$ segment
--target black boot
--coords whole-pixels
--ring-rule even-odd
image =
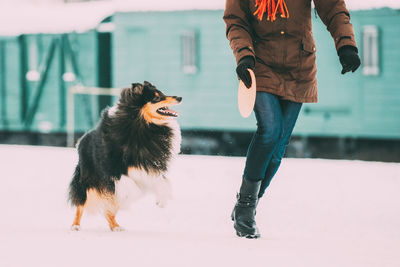
[[[261,183],[261,181],[255,182],[243,179],[240,191],[237,195],[237,202],[232,213],[232,217],[234,221],[234,227],[238,236],[240,237],[253,238],[259,238],[260,234],[258,229],[256,225],[255,218],[256,208],[258,201],[258,195]]]

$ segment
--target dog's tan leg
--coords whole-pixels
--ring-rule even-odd
[[[80,221],[83,213],[84,207],[84,206],[79,205],[81,206],[77,206],[77,207],[74,220],[72,226],[71,225],[71,230],[78,231],[80,230]]]
[[[110,211],[106,211],[106,212],[105,216],[109,224],[111,231],[123,231],[124,229],[116,222],[115,218],[115,214]]]

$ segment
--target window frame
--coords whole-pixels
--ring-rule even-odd
[[[379,31],[377,25],[365,25],[363,28],[363,35],[362,33],[363,39],[363,74],[366,76],[375,76],[380,74],[380,59],[379,50],[380,46],[379,41]]]
[[[184,74],[195,74],[199,71],[198,64],[198,34],[196,30],[186,30],[181,33],[181,46],[182,60],[181,62],[182,66],[182,70]]]

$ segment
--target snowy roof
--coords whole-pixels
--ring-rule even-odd
[[[34,5],[30,4],[20,4],[10,1],[6,4],[3,3],[0,7],[0,36],[16,36],[22,34],[47,33],[82,32],[96,28],[103,19],[117,12],[150,11],[166,11],[189,10],[223,10],[225,6],[225,0],[154,0],[150,1],[136,0],[110,0],[108,1],[101,1],[81,3],[59,4],[38,4]],[[400,9],[400,0],[347,0],[346,3],[349,9],[353,10],[362,9],[369,9],[387,7],[396,9]]]
[[[119,11],[160,11],[183,10],[221,10],[225,8],[225,4],[226,0],[156,0],[151,1],[135,0],[113,0],[113,2]],[[372,9],[377,8],[388,7],[396,9],[400,8],[400,0],[345,0],[346,4],[348,8],[353,10],[364,9]]]
[[[47,33],[82,32],[96,28],[103,19],[113,14],[114,10],[109,3],[103,3],[87,3],[35,5],[11,4],[0,6],[0,36],[16,36],[22,34]]]
[[[347,8],[353,10],[357,10],[374,9],[387,7],[395,9],[399,9],[400,7],[400,0],[345,0]]]
[[[120,10],[131,11],[137,11],[160,10],[162,11],[167,10],[217,10],[224,9],[226,0],[167,0],[155,0],[151,1],[135,0],[115,0],[113,1]],[[359,9],[369,9],[386,7],[395,8],[395,9],[400,8],[400,0],[345,0],[347,7],[354,10]]]
[[[135,0],[113,0],[114,5],[116,6],[119,11],[160,11],[183,10],[221,10],[225,8],[225,0],[167,0],[155,0],[151,1]],[[400,8],[400,0],[345,0],[348,8],[353,10],[364,9],[372,9],[377,8],[388,7],[396,9]]]
[[[67,4],[57,3],[38,3],[34,4],[27,2],[17,2],[9,1],[5,4],[0,2],[0,36],[17,36],[21,34],[50,33],[81,32],[96,28],[103,19],[117,12],[142,11],[161,11],[184,10],[194,10],[198,9],[205,10],[211,9],[216,10],[222,10],[225,4],[225,0],[205,0],[193,1],[171,0],[154,0],[150,1],[136,0],[111,0],[107,1],[100,1],[80,3],[71,3]]]
[[[165,11],[188,10],[221,10],[225,8],[225,0],[150,0],[145,1],[141,0],[114,0],[112,1],[118,10],[119,11]]]

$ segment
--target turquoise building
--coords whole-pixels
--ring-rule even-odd
[[[21,30],[11,34],[0,31],[0,131],[23,132],[66,133],[66,96],[68,87],[78,84],[97,87],[116,88],[129,86],[133,82],[149,81],[168,94],[183,96],[183,103],[176,109],[181,113],[179,121],[183,130],[245,133],[255,129],[255,118],[242,119],[237,109],[237,90],[238,82],[235,72],[235,62],[225,35],[225,26],[222,19],[223,11],[223,1],[206,1],[198,6],[162,7],[157,10],[145,4],[138,7],[112,7],[108,5],[101,5],[90,23],[85,22],[87,26],[66,27],[55,30]],[[313,30],[317,48],[319,103],[304,105],[293,136],[313,137],[358,138],[400,140],[400,85],[399,81],[400,55],[400,6],[387,5],[381,2],[377,9],[372,6],[356,7],[351,10],[351,20],[354,26],[362,65],[356,73],[340,75],[341,68],[331,36],[318,16],[313,14]],[[100,109],[113,102],[116,98],[81,95],[76,97],[75,116],[75,128],[79,133],[90,129],[97,120]]]

